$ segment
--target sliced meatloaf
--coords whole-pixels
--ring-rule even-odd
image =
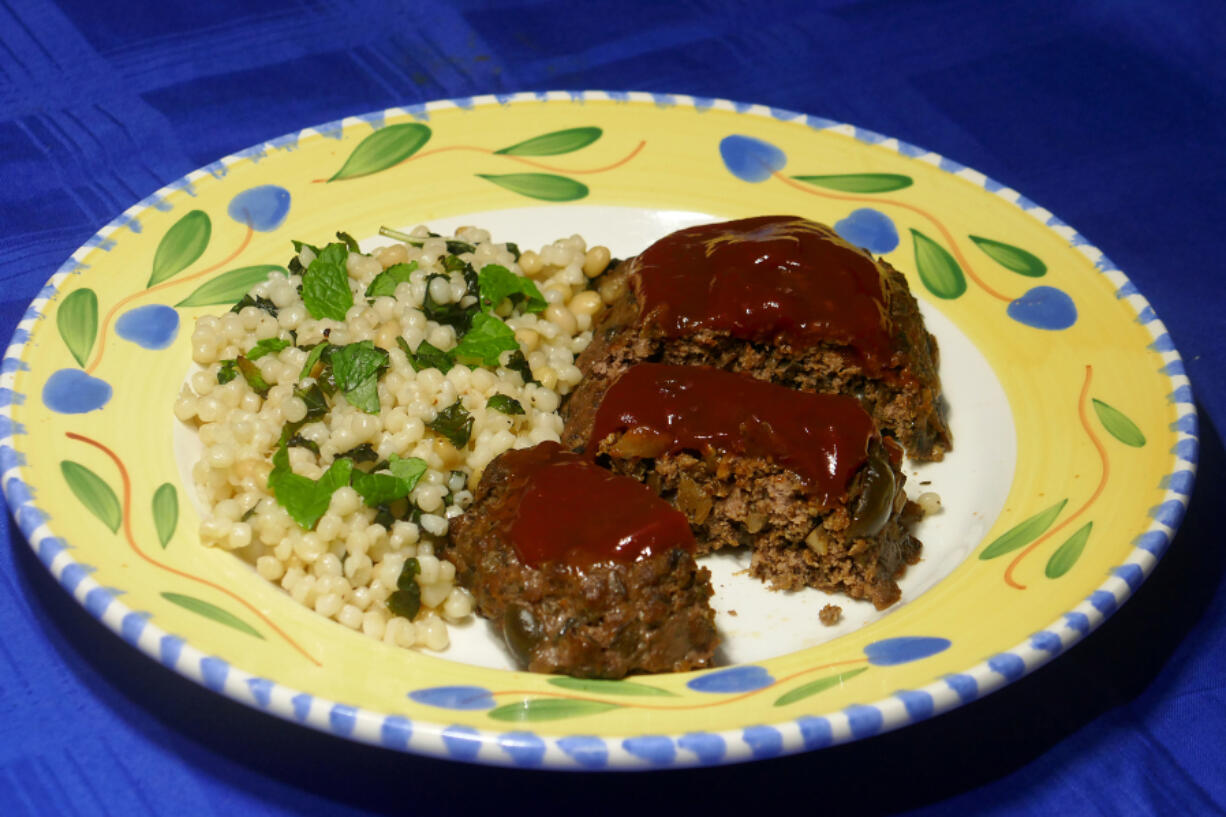
[[[752,549],[751,574],[780,589],[816,588],[872,601],[880,610],[895,602],[901,594],[896,580],[919,556],[922,544],[907,531],[918,510],[905,499],[900,445],[876,431],[872,419],[855,398],[802,392],[709,367],[643,363],[629,368],[607,389],[586,441],[587,453],[616,472],[637,478],[685,514],[696,536],[699,552],[744,545]]]
[[[610,272],[604,289],[624,291],[594,325],[592,341],[576,363],[585,376],[562,409],[569,430],[562,443],[576,448],[586,441],[601,395],[626,368],[643,361],[714,366],[801,390],[851,395],[860,400],[885,433],[901,442],[910,456],[920,460],[939,460],[952,443],[949,428],[941,414],[937,343],[927,331],[903,276],[889,265],[844,241],[831,228],[795,216],[765,216],[690,228],[673,233]]]
[[[708,667],[717,644],[709,571],[695,565],[695,542],[684,517],[641,485],[548,442],[529,449],[509,451],[492,461],[483,474],[472,506],[452,523],[451,542],[445,554],[457,567],[457,579],[474,594],[479,614],[491,620],[518,661],[531,671],[595,678],[619,678],[628,674],[679,671]]]

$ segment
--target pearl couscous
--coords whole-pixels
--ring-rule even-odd
[[[493,243],[485,230],[462,227],[450,240],[418,227],[410,233],[383,232],[400,240],[364,254],[348,236],[323,248],[301,244],[286,274],[274,273],[227,313],[199,318],[192,336],[193,358],[200,368],[190,376],[173,408],[178,419],[197,428],[204,453],[191,472],[206,513],[199,528],[202,544],[232,550],[298,602],[352,629],[394,645],[442,650],[450,643],[446,624],[472,615],[473,597],[454,582],[454,566],[436,555],[453,517],[465,511],[485,465],[504,451],[560,438],[559,400],[580,381],[574,358],[589,343],[593,319],[614,295],[592,287],[596,278],[610,265],[609,251],[574,236],[522,254],[514,244]]]

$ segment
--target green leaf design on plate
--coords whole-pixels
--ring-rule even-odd
[[[161,545],[164,549],[168,545],[177,525],[179,509],[178,504],[177,491],[172,483],[164,483],[155,491],[152,502],[152,512],[155,525]]]
[[[477,174],[477,176],[518,194],[542,200],[560,202],[581,199],[588,195],[589,189],[586,185],[569,178],[552,174],[536,173],[520,173],[499,175]]]
[[[917,230],[911,229],[918,272],[923,285],[935,296],[944,299],[954,299],[962,295],[968,288],[963,272],[954,258],[943,246]]]
[[[229,612],[209,602],[187,595],[169,592],[164,592],[160,595],[165,599],[187,610],[242,632],[264,640],[262,634],[241,619]]]
[[[549,677],[548,683],[555,686],[572,690],[600,694],[634,696],[662,696],[677,697],[672,692],[644,684],[619,680],[583,679],[566,676]]]
[[[84,288],[70,293],[61,303],[56,316],[57,329],[73,356],[81,366],[85,366],[95,341],[98,324],[98,298],[92,289]]]
[[[1050,527],[1068,502],[1066,498],[1015,526],[992,542],[978,557],[982,560],[990,560],[1021,547],[1034,540]]]
[[[205,212],[200,210],[193,210],[186,214],[168,230],[161,240],[155,254],[150,278],[146,287],[151,287],[176,275],[200,258],[207,247],[211,236],[211,220]]]
[[[595,701],[554,698],[538,698],[504,705],[491,710],[488,714],[491,719],[509,722],[533,722],[555,720],[596,714],[614,709],[621,708],[620,704]]]
[[[1092,399],[1092,403],[1099,420],[1107,431],[1118,440],[1126,445],[1133,447],[1141,447],[1145,445],[1146,438],[1137,426],[1124,414],[1110,405],[1097,399]]]
[[[422,123],[403,123],[384,127],[367,136],[353,151],[341,169],[327,181],[331,182],[350,179],[368,175],[386,170],[404,161],[417,152],[431,137],[431,129]]]
[[[192,307],[234,304],[254,286],[265,281],[271,273],[278,272],[288,276],[289,272],[284,266],[265,264],[233,269],[209,280],[176,305],[178,307]]]
[[[804,684],[782,695],[774,702],[774,706],[785,706],[837,686],[854,677],[866,671],[869,667],[861,667],[831,676],[824,677]]]
[[[600,127],[588,126],[561,130],[552,132],[523,141],[493,152],[497,154],[527,156],[536,156],[557,155],[576,151],[592,143],[601,137],[603,131]]]
[[[65,460],[61,462],[61,472],[70,489],[82,504],[113,532],[117,532],[122,520],[122,509],[116,495],[107,483],[88,468],[73,461]]]
[[[1048,561],[1045,570],[1046,577],[1054,579],[1061,577],[1072,568],[1081,555],[1089,537],[1093,522],[1088,522],[1079,529],[1059,548],[1052,555]]]
[[[1002,266],[1018,274],[1029,277],[1043,277],[1047,271],[1046,265],[1038,257],[1027,251],[1016,246],[975,235],[970,235],[971,240],[986,254]]]
[[[888,174],[866,173],[864,174],[849,174],[792,176],[796,180],[829,189],[843,192],[871,194],[889,192],[906,188],[913,184],[911,177],[899,174]]]

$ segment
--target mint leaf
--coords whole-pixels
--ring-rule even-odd
[[[441,350],[424,340],[420,343],[417,351],[413,352],[402,337],[398,337],[397,342],[416,373],[430,368],[434,368],[445,374],[455,365],[450,353]]]
[[[396,264],[379,273],[372,281],[365,291],[365,297],[393,296],[396,288],[401,283],[409,282],[411,273],[418,268],[417,260],[406,263]]]
[[[508,415],[524,415],[525,411],[521,403],[517,400],[507,395],[499,393],[491,396],[487,402],[487,407],[501,412]]]
[[[319,384],[316,383],[306,389],[296,386],[292,394],[303,401],[307,408],[307,412],[301,424],[319,419],[326,415],[329,407],[323,392]]]
[[[278,338],[269,338],[258,341],[245,355],[247,359],[253,361],[268,354],[279,352],[291,345],[289,341]]]
[[[387,601],[387,605],[392,614],[411,619],[415,617],[420,609],[420,587],[416,581],[416,576],[420,575],[421,571],[420,563],[416,557],[411,557],[405,562],[397,581],[397,590],[390,595]]]
[[[318,256],[321,252],[319,248],[313,245],[295,239],[290,241],[296,253],[301,254],[303,248],[305,247],[311,249],[314,255]]]
[[[392,453],[389,459],[389,470],[397,477],[409,483],[409,491],[416,485],[429,468],[426,460],[416,457],[402,458]]]
[[[299,379],[305,378],[309,376],[318,362],[331,346],[328,341],[322,341],[311,348],[300,374]]]
[[[427,427],[447,438],[458,450],[464,448],[469,440],[474,424],[474,418],[463,407],[461,402],[458,398],[455,403],[438,412],[434,420],[426,423]]]
[[[293,473],[289,464],[287,447],[283,444],[273,457],[274,467],[268,478],[268,487],[272,490],[276,500],[303,529],[311,530],[328,508],[332,494],[339,488],[348,484],[354,465],[349,459],[336,459],[318,481]]]
[[[520,374],[525,385],[531,383],[540,383],[534,377],[530,366],[521,350],[517,348],[510,356],[506,365],[507,370],[516,372]]]
[[[254,297],[250,294],[246,294],[236,303],[231,307],[230,311],[236,313],[241,312],[243,308],[250,306],[254,306],[268,313],[273,317],[277,317],[278,313],[278,309],[272,301],[263,297]]]
[[[230,359],[221,361],[217,376],[217,382],[220,384],[225,384],[238,377],[237,360]]]
[[[348,250],[344,244],[333,243],[326,246],[311,263],[302,277],[302,296],[304,304],[311,316],[317,319],[326,318],[344,321],[347,310],[353,305],[353,294],[349,287],[349,281],[346,265]]]
[[[515,306],[522,304],[525,312],[534,313],[542,312],[546,308],[547,303],[534,282],[527,278],[510,272],[507,268],[496,264],[486,264],[479,273],[480,300],[483,311],[492,311],[506,298],[510,298]]]
[[[367,340],[358,343],[335,347],[331,355],[332,372],[337,386],[350,404],[369,414],[378,414],[380,409],[376,383],[380,374],[389,364],[389,354],[384,350],[374,346],[373,341]]]
[[[378,455],[373,446],[369,443],[363,443],[335,456],[338,458],[347,458],[356,463],[378,462]]]
[[[250,388],[254,391],[261,397],[266,397],[271,386],[263,377],[258,367],[245,357],[240,355],[236,359],[236,364],[239,371],[244,377]]]
[[[518,344],[515,339],[514,331],[498,318],[486,313],[479,313],[473,316],[470,329],[451,352],[456,361],[474,367],[481,365],[497,368],[501,352],[518,350]]]
[[[393,454],[389,461],[390,474],[386,473],[367,474],[355,470],[352,475],[352,484],[368,507],[377,507],[407,497],[429,467],[421,458],[401,458]]]

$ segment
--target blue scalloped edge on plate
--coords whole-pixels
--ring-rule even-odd
[[[482,764],[578,770],[644,770],[744,762],[812,750],[865,738],[933,717],[979,698],[1036,670],[1096,629],[1137,590],[1169,546],[1187,506],[1195,477],[1199,439],[1194,398],[1183,364],[1167,330],[1135,285],[1099,250],[1067,224],[1016,191],[940,155],[881,134],[800,113],[750,104],[676,94],[594,91],[550,91],[444,100],[369,113],[304,129],[227,156],[165,186],[111,221],[68,258],[35,297],[15,330],[0,367],[0,482],[13,515],[36,555],[59,584],[95,618],[150,657],[188,679],[252,708],[341,737],[396,750]],[[1160,480],[1164,500],[1149,511],[1152,523],[1132,541],[1133,551],[1086,599],[1023,642],[916,690],[899,690],[886,698],[819,716],[805,715],[791,720],[716,733],[694,732],[678,736],[640,735],[611,738],[577,734],[551,738],[523,730],[496,733],[459,725],[413,722],[403,715],[381,713],[317,697],[248,673],[154,625],[150,613],[131,609],[120,600],[122,589],[104,587],[89,576],[96,568],[72,558],[72,545],[55,536],[22,473],[25,463],[19,443],[26,430],[12,419],[11,409],[26,397],[13,389],[17,372],[27,368],[21,357],[32,329],[66,277],[85,269],[84,256],[94,249],[109,250],[120,227],[140,233],[139,215],[147,208],[171,209],[170,195],[181,190],[193,196],[193,183],[208,174],[220,179],[234,163],[263,159],[270,150],[294,150],[302,137],[315,134],[335,138],[354,125],[378,129],[390,117],[405,115],[424,121],[436,110],[550,101],[582,104],[588,99],[724,110],[802,123],[819,130],[830,130],[931,164],[1008,201],[1061,236],[1111,282],[1119,299],[1127,302],[1154,339],[1149,347],[1164,359],[1160,371],[1172,384],[1168,399],[1176,407],[1174,465]]]

